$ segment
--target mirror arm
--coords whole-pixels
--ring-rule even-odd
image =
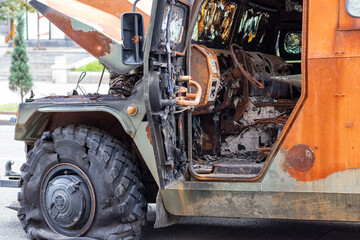
[[[136,7],[137,3],[141,0],[135,0],[134,4],[133,5],[133,12],[136,12]]]

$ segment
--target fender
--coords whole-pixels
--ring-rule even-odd
[[[52,131],[58,127],[63,127],[73,124],[82,124],[96,127],[106,131],[119,140],[130,140],[134,142],[142,159],[144,160],[145,164],[151,173],[156,183],[159,184],[159,179],[150,135],[148,131],[148,122],[144,121],[145,111],[145,107],[143,99],[143,91],[141,86],[136,93],[127,99],[117,99],[111,100],[105,99],[94,102],[90,101],[87,96],[77,96],[76,103],[70,97],[66,98],[62,98],[57,102],[52,99],[43,99],[35,100],[30,103],[24,103],[20,104],[18,117],[15,130],[15,139],[23,141],[30,147],[41,135],[45,131]],[[134,116],[127,113],[127,106],[136,106],[137,112]]]

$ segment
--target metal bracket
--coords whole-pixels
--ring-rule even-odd
[[[0,178],[0,187],[15,188],[21,188],[20,184],[20,180],[19,179],[17,180],[10,180],[12,179],[6,180],[1,180]]]
[[[20,174],[13,171],[11,167],[14,163],[12,160],[8,160],[5,165],[5,176],[8,178],[4,180],[0,178],[0,187],[15,188],[20,188]]]
[[[14,163],[14,161],[10,160],[8,160],[5,165],[5,176],[17,178],[20,178],[20,174],[12,170],[12,166]]]

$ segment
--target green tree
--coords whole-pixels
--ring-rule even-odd
[[[15,39],[14,40],[15,46],[11,56],[11,63],[9,81],[9,88],[13,91],[20,91],[21,98],[21,102],[23,102],[24,97],[27,92],[29,92],[33,85],[32,77],[29,71],[28,60],[26,49],[26,43],[24,37],[24,20],[23,18],[24,12],[20,12],[16,17],[17,22]]]
[[[27,3],[26,0],[0,0],[0,21],[5,21],[10,20],[11,22],[11,31],[7,37],[6,38],[5,42],[7,43],[11,37],[13,40],[13,45],[14,47],[15,26],[15,16],[16,16],[21,12],[25,11],[32,12],[36,12],[36,10]],[[39,38],[38,36],[38,40],[39,42]]]
[[[0,20],[3,21],[7,20],[11,20],[15,19],[15,15],[16,16],[21,12],[26,11],[35,12],[35,9],[28,4],[25,0],[5,0],[0,2]]]

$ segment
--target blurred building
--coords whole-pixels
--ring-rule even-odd
[[[39,33],[40,45],[42,47],[69,47],[78,46],[59,29],[53,24],[48,21],[45,17],[40,14],[26,12],[25,17],[25,36],[29,47],[33,47],[37,46],[38,35]]]
[[[24,17],[25,19],[24,35],[27,42],[28,47],[37,47],[38,35],[39,33],[40,45],[42,47],[73,47],[78,45],[75,43],[53,24],[48,21],[45,17],[40,14],[34,13],[26,12]],[[11,30],[11,21],[4,21],[0,23],[0,45],[4,44],[4,40]],[[10,47],[12,44],[12,39],[8,43]]]
[[[40,14],[34,13],[26,12],[25,17],[25,29],[24,29],[28,47],[37,47],[38,36],[40,38],[40,47],[78,47],[78,45],[69,38],[60,30],[53,24],[48,21],[45,17]],[[96,0],[87,2],[86,0],[82,0],[81,2],[87,4],[96,8],[102,8],[98,6],[111,4],[114,6],[121,4],[128,6],[128,11],[132,11],[132,5],[135,0]],[[3,39],[10,33],[11,29],[11,24],[9,20],[4,22],[0,22],[0,46],[3,42]],[[151,8],[152,4],[152,0],[143,0],[138,3],[137,6],[145,15],[150,15]],[[120,18],[122,12],[114,13],[111,9],[110,13]],[[9,46],[12,46],[12,41],[10,39]]]

